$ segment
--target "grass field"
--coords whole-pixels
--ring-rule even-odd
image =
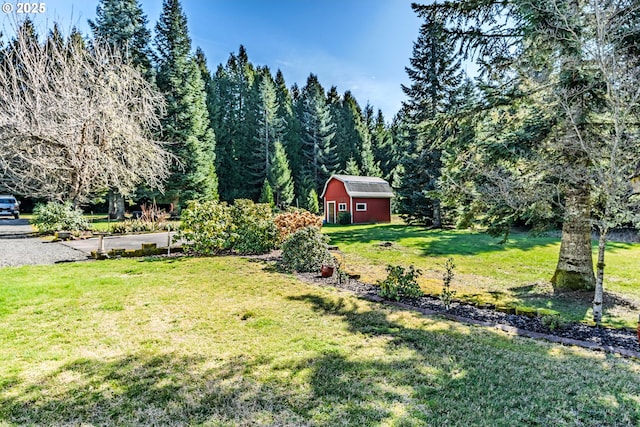
[[[536,342],[477,327],[470,327],[357,300],[347,294],[308,285],[256,263],[233,257],[148,260],[122,260],[1,269],[3,280],[0,297],[0,425],[187,425],[232,426],[266,425],[361,426],[483,425],[488,426],[537,425],[631,426],[640,424],[640,363],[600,353]]]
[[[363,280],[373,283],[385,277],[385,267],[389,264],[408,266],[412,264],[424,271],[420,284],[426,292],[436,294],[441,293],[443,265],[447,258],[452,257],[457,267],[453,287],[457,292],[457,297],[480,302],[517,305],[556,310],[569,320],[588,320],[592,319],[591,308],[592,293],[555,296],[549,281],[555,269],[560,246],[560,237],[533,237],[526,233],[512,232],[508,243],[504,244],[480,231],[456,230],[428,230],[396,221],[390,224],[343,226],[324,226],[323,230],[345,255],[346,268],[362,275]],[[605,297],[605,313],[604,324],[635,327],[638,317],[638,309],[633,307],[640,307],[640,274],[637,267],[640,263],[640,244],[609,243],[606,251],[605,289],[608,293]],[[381,246],[380,242],[391,242],[391,246]],[[594,255],[597,248],[594,240]]]

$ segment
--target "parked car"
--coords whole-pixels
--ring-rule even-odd
[[[12,216],[16,219],[19,219],[20,214],[19,209],[19,203],[15,197],[11,195],[0,195],[0,216]]]

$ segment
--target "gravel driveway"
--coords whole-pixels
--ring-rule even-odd
[[[11,219],[0,218],[0,267],[13,266],[43,264],[52,264],[57,262],[87,260],[87,255],[82,252],[58,243],[46,242],[32,234],[33,231],[27,220],[21,219],[17,220]]]

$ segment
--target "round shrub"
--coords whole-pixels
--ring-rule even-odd
[[[182,246],[186,249],[202,255],[212,255],[230,249],[234,241],[236,236],[230,208],[226,203],[221,203],[214,201],[203,202],[193,201],[188,204],[186,209],[182,211],[181,218],[182,221],[179,235],[188,242]]]
[[[236,239],[232,248],[241,254],[260,254],[268,252],[276,247],[278,243],[278,230],[274,222],[270,204],[263,203],[257,204],[250,200],[246,199],[236,199],[231,209],[232,220],[235,226]]]
[[[90,229],[89,221],[83,217],[83,213],[80,209],[74,208],[70,202],[49,202],[46,204],[38,204],[34,209],[32,222],[37,228],[40,233],[53,233],[57,231],[81,231]]]
[[[318,228],[314,227],[305,227],[292,234],[282,245],[282,264],[284,268],[290,271],[305,272],[318,272],[323,264],[333,264],[333,258],[327,248],[328,237],[322,234]]]
[[[351,213],[349,212],[340,212],[338,215],[338,224],[343,225],[347,225],[351,224]]]

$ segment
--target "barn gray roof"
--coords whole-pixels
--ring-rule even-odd
[[[324,197],[328,184],[331,179],[336,179],[344,183],[347,194],[352,197],[371,198],[390,198],[394,197],[393,189],[391,187],[388,182],[381,178],[375,177],[356,176],[348,175],[333,175],[326,183],[321,197]]]

